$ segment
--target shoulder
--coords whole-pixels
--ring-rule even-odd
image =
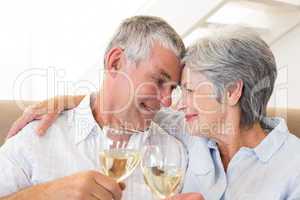
[[[41,122],[41,120],[35,120],[29,123],[14,136],[6,141],[1,148],[0,152],[6,150],[6,149],[15,148],[13,149],[26,147],[26,149],[31,148],[32,148],[38,144],[39,142],[52,140],[50,139],[60,137],[58,136],[62,134],[61,132],[69,130],[69,127],[72,122],[72,110],[70,110],[62,113],[49,128],[44,136],[39,136],[36,131],[37,128]]]
[[[300,139],[296,136],[293,134],[289,132],[285,133],[287,134],[286,136],[286,140],[283,147],[284,147],[283,150],[287,152],[294,153],[292,152],[299,154],[300,157],[300,154],[298,153],[300,149]]]
[[[266,139],[266,141],[268,142],[264,143],[272,146],[268,146],[269,150],[274,151],[275,158],[277,158],[276,160],[280,162],[283,162],[283,160],[289,160],[289,162],[294,161],[292,162],[299,163],[300,165],[300,153],[299,155],[300,147],[300,139],[289,131],[286,122],[283,118],[276,117],[274,118],[268,118],[266,119],[268,124],[272,129],[272,130],[268,135]],[[266,151],[268,151],[267,148]]]
[[[181,112],[179,112],[170,108],[162,108],[156,115],[154,119],[155,122],[165,121],[165,120],[183,118],[183,113]]]
[[[290,155],[288,156],[293,156],[299,163],[300,165],[300,153],[299,155],[300,149],[300,139],[296,136],[294,134],[288,133],[286,141],[284,145],[284,151],[288,154]]]
[[[32,159],[32,153],[34,148],[33,145],[35,141],[37,136],[36,137],[35,127],[37,126],[38,122],[39,121],[33,121],[25,126],[23,129],[18,132],[18,134],[9,139],[1,146],[0,151],[0,161],[2,166],[0,168],[2,167],[6,167],[8,171],[11,170],[15,169],[15,167],[26,169],[29,171],[30,168],[28,163],[31,163]]]
[[[281,167],[281,170],[285,171],[287,177],[288,176],[289,178],[289,185],[288,192],[289,198],[286,199],[298,199],[300,196],[300,153],[299,155],[300,149],[300,139],[296,136],[290,133],[287,138],[286,142],[284,146],[283,151],[284,156],[280,163]]]
[[[300,153],[299,155],[300,149],[300,139],[298,138],[294,135],[290,133],[286,133],[286,139],[279,149],[275,154],[273,159],[271,160],[275,161],[272,163],[277,165],[276,166],[280,168],[281,172],[289,176],[293,177],[297,175],[300,175]]]
[[[14,136],[7,140],[3,145],[0,150],[0,152],[8,149],[12,147],[17,148],[27,144],[27,145],[31,145],[32,143],[35,139],[37,135],[35,130],[38,125],[39,121],[40,120],[37,120],[33,121],[28,124],[23,128]]]
[[[161,127],[166,130],[174,129],[174,128],[178,129],[178,127],[182,127],[184,124],[184,116],[182,112],[179,112],[169,108],[163,108],[157,113],[153,121],[159,125]]]

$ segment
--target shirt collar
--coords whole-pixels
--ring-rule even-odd
[[[254,151],[260,161],[264,162],[268,162],[275,153],[279,150],[286,140],[288,136],[289,131],[284,119],[280,118],[265,118],[264,123],[268,125],[272,130],[258,146],[254,148]]]
[[[289,131],[285,121],[283,118],[277,118],[265,118],[264,121],[265,124],[272,129],[264,139],[258,146],[253,149],[247,149],[253,151],[261,162],[268,162],[272,156],[276,153],[277,150],[279,150],[286,140],[288,136]],[[207,142],[208,148],[211,149],[217,150],[218,149],[217,145],[215,141],[211,139],[210,138]]]
[[[92,94],[88,94],[90,95],[85,96],[83,100],[80,103],[74,110],[74,118],[75,128],[75,144],[78,144],[83,141],[92,133],[95,128],[99,127],[97,123],[94,118],[91,108],[91,102]]]
[[[218,148],[216,141],[215,141],[212,139],[208,139],[207,144],[208,148],[211,149],[217,150]]]

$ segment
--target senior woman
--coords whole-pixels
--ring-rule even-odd
[[[226,28],[217,30],[198,41],[189,48],[184,59],[185,65],[182,75],[181,85],[183,93],[179,108],[184,115],[165,109],[163,113],[157,116],[156,120],[167,129],[174,123],[179,130],[176,136],[180,138],[186,145],[189,151],[190,161],[183,188],[183,193],[190,193],[177,195],[172,199],[193,200],[200,197],[190,192],[200,193],[208,200],[231,200],[260,199],[285,200],[300,199],[300,149],[300,142],[294,135],[290,134],[284,120],[280,118],[266,118],[266,111],[267,105],[274,88],[274,84],[277,74],[275,59],[268,45],[257,35],[243,29]],[[189,135],[185,132],[185,124],[187,125]],[[185,117],[185,123],[181,117]]]
[[[184,111],[189,133],[195,136],[192,141],[189,137],[190,167],[184,188],[185,192],[197,191],[203,194],[206,199],[226,199],[230,200],[241,199],[264,199],[281,200],[300,199],[300,140],[290,133],[284,120],[280,118],[266,118],[267,105],[274,88],[274,84],[277,74],[275,59],[268,45],[256,34],[237,28],[225,28],[213,33],[197,42],[189,48],[185,57],[185,66],[181,80],[183,95],[180,109]]]

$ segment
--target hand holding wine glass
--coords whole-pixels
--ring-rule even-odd
[[[140,149],[143,142],[142,132],[133,132],[128,130],[122,129],[116,129],[108,127],[104,127],[103,130],[105,136],[105,140],[103,148],[100,154],[100,159],[101,171],[106,175],[114,179],[118,182],[120,182],[127,178],[135,169],[138,165],[140,161],[141,156]]]
[[[149,188],[152,193],[159,199],[164,199],[172,196],[178,193],[181,189],[183,182],[187,166],[188,160],[187,153],[182,143],[178,140],[172,136],[163,132],[159,127],[158,129],[150,134],[148,138],[145,146],[142,160],[141,165],[144,176],[145,182]]]

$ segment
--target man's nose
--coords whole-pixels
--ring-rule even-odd
[[[172,104],[172,99],[168,97],[167,98],[163,98],[161,101],[161,105],[165,107],[170,107]]]
[[[166,92],[162,92],[160,96],[160,102],[162,106],[166,107],[170,107],[172,104],[172,92],[170,91]]]

